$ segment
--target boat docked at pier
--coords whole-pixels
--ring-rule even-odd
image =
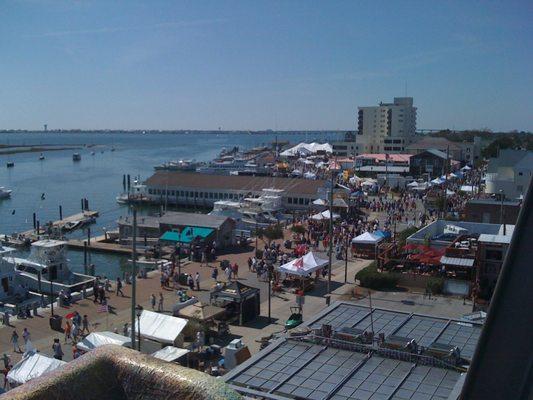
[[[0,303],[18,303],[26,297],[29,291],[27,287],[18,279],[18,275],[11,263],[5,259],[16,250],[13,248],[7,247],[0,245]]]
[[[257,197],[246,197],[239,201],[233,201],[223,200],[214,202],[213,210],[208,215],[229,217],[236,221],[237,229],[253,229],[257,227],[264,227],[279,222],[284,219],[282,201],[282,196],[285,190],[268,188],[262,190],[261,196]]]
[[[13,191],[4,187],[0,186],[0,199],[5,199],[10,197],[12,192]]]
[[[32,291],[44,294],[50,294],[51,288],[54,295],[62,291],[77,292],[81,291],[84,287],[89,288],[92,284],[95,278],[91,276],[77,273],[71,271],[68,265],[68,261],[66,257],[66,250],[67,242],[57,240],[45,239],[32,243],[30,255],[27,259],[14,257],[10,255],[3,257],[4,261],[10,264],[17,274],[17,279],[25,287]]]
[[[141,182],[140,177],[134,180],[133,184],[130,189],[130,190],[122,193],[118,196],[116,198],[117,203],[121,204],[140,203],[147,203],[151,201],[147,195],[147,190],[146,186]]]
[[[153,168],[156,170],[183,171],[194,171],[202,165],[202,163],[198,162],[194,160],[183,160],[169,161],[165,163],[158,165]]]

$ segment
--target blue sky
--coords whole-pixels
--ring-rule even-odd
[[[529,1],[482,2],[466,1],[182,1],[120,1],[0,0],[0,128],[40,129],[45,122],[51,128],[182,129],[354,129],[357,106],[370,105],[406,94],[414,97],[418,110],[418,127],[463,129],[487,127],[497,130],[533,130],[533,110],[530,92],[533,88],[533,3]]]

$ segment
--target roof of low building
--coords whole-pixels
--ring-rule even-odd
[[[466,267],[472,267],[474,264],[475,259],[466,258],[454,257],[442,256],[440,260],[440,262],[444,265],[448,265]]]
[[[169,241],[183,243],[190,243],[198,237],[202,239],[206,238],[214,232],[214,229],[210,228],[198,227],[185,227],[181,232],[173,231],[168,231],[163,234],[160,239],[164,241]]]
[[[159,218],[159,223],[166,225],[210,228],[219,229],[229,218],[227,217],[193,213],[179,212],[166,212],[163,216]]]
[[[145,183],[148,187],[153,186],[173,188],[178,187],[214,190],[218,189],[227,190],[252,191],[260,191],[264,188],[273,188],[285,190],[288,194],[303,194],[312,195],[317,194],[318,189],[322,188],[327,185],[325,180],[315,180],[292,178],[274,177],[254,176],[214,175],[191,172],[171,171],[156,171]]]
[[[453,142],[445,138],[441,137],[425,137],[420,140],[405,147],[407,148],[405,149],[412,150],[436,148],[440,148],[443,149],[449,147],[450,150],[461,150],[464,144],[457,142]]]
[[[503,235],[497,234],[499,235],[489,234],[481,234],[478,239],[478,242],[487,243],[509,244],[511,241],[512,235],[506,234],[507,235]]]

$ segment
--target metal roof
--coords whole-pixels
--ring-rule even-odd
[[[461,372],[449,367],[420,360],[416,362],[387,350],[371,350],[365,347],[359,348],[335,344],[331,341],[321,342],[281,338],[224,376],[224,380],[241,393],[255,397],[280,400],[289,399],[335,400],[362,399],[366,400],[391,399],[401,400],[414,399],[446,399],[462,385]],[[444,318],[372,308],[372,320],[375,334],[383,333],[386,338],[399,336],[414,340],[425,348],[435,344],[442,346],[456,346],[460,348],[461,356],[467,360],[472,357],[482,325]],[[345,328],[353,328],[364,331],[371,329],[370,308],[349,302],[335,302],[303,325],[315,329],[327,323],[335,331]]]
[[[489,243],[509,244],[511,241],[512,235],[503,235],[485,234],[481,234],[478,239],[478,242]]]
[[[441,263],[445,265],[449,265],[467,267],[473,267],[474,263],[474,259],[464,258],[454,257],[442,256],[440,260]]]

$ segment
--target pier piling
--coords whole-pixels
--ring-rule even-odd
[[[63,214],[62,207],[63,206],[59,205],[59,219],[62,220],[63,220]]]

